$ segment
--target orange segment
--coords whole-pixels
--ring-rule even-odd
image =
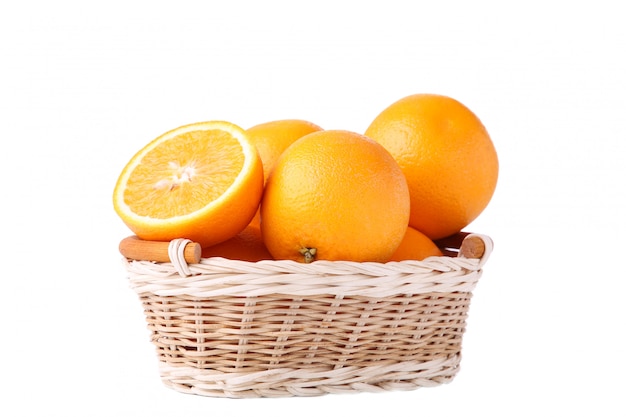
[[[210,121],[181,126],[158,137],[139,151],[128,163],[118,179],[113,195],[114,209],[132,231],[142,239],[167,241],[179,237],[191,239],[206,247],[229,239],[245,228],[257,210],[263,189],[263,171],[261,162],[255,147],[248,139],[243,129],[231,123],[222,121]]]

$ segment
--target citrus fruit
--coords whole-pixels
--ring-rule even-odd
[[[299,119],[282,119],[267,122],[255,125],[247,129],[246,132],[249,139],[256,147],[263,165],[264,177],[264,184],[268,177],[281,153],[290,145],[299,138],[309,133],[322,130],[322,128],[311,122]],[[257,210],[257,213],[250,224],[256,226],[260,226],[260,214]]]
[[[261,228],[260,227],[260,206],[259,206],[254,216],[251,221],[250,220],[249,226],[253,226]]]
[[[251,142],[256,146],[263,165],[265,182],[266,181],[278,158],[285,149],[296,140],[309,133],[322,130],[322,128],[315,124],[305,120],[295,119],[284,119],[266,122],[250,127],[246,131]]]
[[[487,206],[495,190],[499,170],[496,151],[487,130],[477,116],[468,108],[457,100],[446,96],[430,94],[415,94],[403,98],[393,103],[376,116],[364,134],[383,145],[395,158],[406,177],[411,197],[410,225],[434,240],[454,234],[472,222]]]
[[[409,226],[406,231],[404,236],[400,244],[390,259],[392,261],[415,260],[422,260],[430,256],[442,256],[443,254],[439,247],[429,238],[424,234]]]
[[[261,205],[261,230],[266,247],[275,259],[289,259],[301,262],[310,262],[316,260],[337,260],[386,262],[397,248],[403,238],[408,222],[410,206],[409,193],[405,178],[393,157],[378,143],[357,133],[341,130],[326,130],[308,134],[295,142],[282,153],[268,179]]]
[[[179,127],[159,136],[136,153],[122,170],[114,189],[113,200],[115,210],[128,227],[141,239],[169,241],[175,238],[187,238],[206,246],[213,245],[233,237],[247,226],[257,210],[263,190],[263,174],[261,161],[253,144],[249,142],[243,129],[232,123],[223,121],[211,121],[191,124]]]
[[[217,257],[221,257],[231,259],[255,262],[262,260],[271,260],[272,256],[265,246],[262,239],[260,226],[248,225],[244,230],[240,232],[235,236],[225,241],[212,246],[206,247],[202,249],[202,258]]]

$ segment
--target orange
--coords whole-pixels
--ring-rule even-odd
[[[115,186],[113,200],[115,210],[128,227],[141,239],[167,241],[177,238],[187,238],[206,246],[213,245],[231,238],[244,229],[256,213],[263,190],[263,176],[262,165],[255,147],[248,139],[244,130],[233,123],[221,121],[209,121],[196,123],[179,127],[159,136],[136,153],[122,171]]]
[[[249,226],[253,226],[261,228],[260,227],[260,206],[259,206],[252,220],[250,221]]]
[[[301,137],[313,132],[323,130],[320,126],[306,120],[296,119],[280,119],[258,124],[251,127],[246,130],[247,135],[250,140],[256,147],[262,162],[264,174],[264,184],[268,177],[281,153],[291,144]],[[250,225],[260,226],[260,214],[258,211]]]
[[[435,240],[457,233],[475,219],[487,206],[495,190],[499,170],[497,154],[489,134],[477,116],[459,101],[446,96],[430,94],[415,94],[403,98],[391,104],[376,117],[365,131],[365,135],[380,143],[394,156],[406,177],[411,197],[410,225]]]
[[[256,146],[264,168],[264,179],[266,181],[278,158],[283,151],[296,140],[305,135],[314,132],[322,130],[321,127],[309,121],[297,119],[285,119],[266,122],[250,127],[246,131],[251,142]]]
[[[301,262],[310,262],[316,260],[337,260],[386,262],[398,247],[404,235],[408,222],[410,207],[409,193],[405,178],[393,157],[378,143],[357,133],[340,130],[326,130],[309,134],[296,141],[283,152],[268,179],[261,205],[261,230],[266,247],[275,259],[289,259]]]
[[[439,247],[429,238],[425,235],[417,230],[409,226],[399,246],[390,259],[392,261],[415,260],[422,260],[431,256],[443,256],[443,254]]]
[[[242,231],[235,236],[225,241],[212,246],[203,248],[202,253],[202,258],[217,257],[221,257],[231,259],[249,261],[254,262],[262,260],[271,260],[272,256],[265,246],[262,239],[260,227],[252,225],[249,225]]]

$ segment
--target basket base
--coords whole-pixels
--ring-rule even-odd
[[[423,387],[431,387],[451,382],[458,372],[461,358],[459,353],[445,358],[440,358],[422,362],[403,362],[362,367],[350,366],[333,369],[322,368],[302,369],[291,369],[285,368],[254,372],[227,373],[208,369],[200,369],[183,366],[173,366],[160,361],[160,375],[165,386],[180,392],[211,397],[244,398],[310,396],[319,396],[334,393],[381,392],[388,391],[411,390]]]

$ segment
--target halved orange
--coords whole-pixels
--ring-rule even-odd
[[[167,241],[177,238],[187,238],[199,243],[204,247],[222,242],[236,235],[246,227],[257,211],[263,190],[263,168],[258,152],[241,127],[227,121],[210,121],[194,123],[176,128],[154,139],[131,158],[119,177],[114,190],[113,201],[116,212],[130,229],[141,239]]]

